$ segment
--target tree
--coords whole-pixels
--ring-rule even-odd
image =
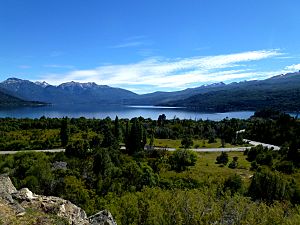
[[[192,136],[186,135],[185,135],[182,140],[181,143],[182,146],[186,149],[187,149],[193,145],[193,141],[191,137]]]
[[[103,129],[103,133],[104,137],[103,140],[101,144],[101,147],[105,147],[105,148],[114,146],[115,147],[118,143],[118,141],[117,140],[108,126],[107,126]]]
[[[120,139],[120,128],[118,116],[116,116],[114,123],[114,135],[117,141],[118,143]]]
[[[78,140],[74,143],[70,144],[66,146],[66,150],[65,152],[66,156],[70,157],[71,156],[80,158],[84,159],[88,157],[91,154],[92,150],[90,148],[89,143],[85,140]]]
[[[158,122],[158,126],[161,126],[159,127],[164,126],[166,119],[166,118],[165,114],[161,114],[163,115],[159,115],[157,122]]]
[[[226,152],[222,152],[221,155],[217,156],[216,161],[217,164],[221,164],[226,165],[227,164],[229,160],[228,159],[228,154]]]
[[[233,157],[233,161],[227,166],[232,169],[233,169],[237,168],[238,164],[237,160],[238,162],[238,157],[234,156],[236,157]]]
[[[69,137],[68,119],[67,117],[66,117],[62,119],[61,124],[60,136],[61,140],[61,145],[64,147],[68,145]]]
[[[99,148],[96,150],[96,154],[94,155],[93,168],[94,173],[99,176],[99,175],[103,177],[109,177],[111,174],[114,167],[114,165],[111,159],[108,149],[104,148]]]
[[[144,150],[144,147],[146,143],[146,132],[139,120],[135,118],[133,121],[131,128],[129,130],[129,124],[128,127],[128,134],[126,140],[126,148],[129,154],[135,154],[140,152]]]
[[[269,203],[271,203],[275,200],[279,200],[288,199],[291,194],[290,192],[288,183],[281,174],[277,172],[273,172],[266,169],[264,169],[259,172],[256,172],[253,177],[250,185],[248,193],[253,199],[264,200]]]
[[[186,170],[188,167],[189,166],[193,166],[196,164],[197,158],[198,158],[196,153],[190,150],[182,149],[178,149],[180,150],[177,150],[172,154],[170,158],[170,162],[172,169],[173,169],[179,172],[182,171]]]

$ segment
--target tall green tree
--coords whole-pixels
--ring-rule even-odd
[[[119,142],[120,138],[120,128],[118,116],[116,116],[114,123],[114,135],[117,141]]]
[[[60,135],[61,141],[61,145],[64,147],[68,145],[69,139],[69,133],[68,122],[68,118],[66,117],[62,119],[61,124]]]
[[[193,144],[193,141],[190,135],[185,135],[182,140],[181,143],[182,146],[186,149],[190,148]]]
[[[144,150],[144,147],[146,143],[146,131],[138,119],[134,118],[131,127],[128,126],[128,134],[126,140],[126,148],[129,154],[134,154]]]

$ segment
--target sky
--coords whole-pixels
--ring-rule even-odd
[[[146,93],[156,91],[174,91],[219,82],[227,83],[246,80],[263,79],[276,75],[300,70],[300,22],[299,18],[300,0],[146,0],[30,0],[0,0],[0,81],[13,77],[35,81],[45,81],[54,85],[69,81],[90,82],[124,88],[139,93]]]

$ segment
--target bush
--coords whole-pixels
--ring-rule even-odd
[[[238,157],[233,157],[233,161],[228,165],[229,168],[234,169],[238,167],[238,161],[237,163]]]
[[[234,169],[238,167],[238,163],[239,162],[233,161],[228,165],[229,168]]]
[[[228,154],[226,152],[222,152],[220,156],[217,156],[216,160],[216,164],[220,164],[227,165],[228,161],[229,161],[228,158]]]
[[[257,170],[259,167],[256,161],[252,161],[251,163],[251,167],[250,170]]]
[[[190,148],[193,144],[193,141],[191,137],[189,136],[184,136],[181,142],[181,145],[186,149]]]
[[[224,190],[230,190],[231,194],[233,195],[233,194],[238,192],[242,190],[243,184],[243,182],[240,176],[236,174],[235,175],[231,175],[230,177],[225,180],[224,185]]]
[[[177,171],[183,171],[187,169],[189,165],[190,166],[194,166],[196,164],[197,158],[197,154],[194,152],[190,150],[181,149],[175,151],[170,158],[170,162],[172,169],[176,170]]]
[[[288,174],[292,174],[293,173],[295,169],[293,163],[294,162],[287,161],[283,161],[279,163],[276,166],[276,170],[277,170],[284,173]]]
[[[289,199],[291,195],[291,191],[288,184],[287,180],[279,173],[277,172],[273,172],[265,169],[258,172],[256,172],[253,177],[249,188],[249,192],[248,192],[251,197],[256,200],[264,200],[268,203],[273,203],[274,200],[280,200]]]

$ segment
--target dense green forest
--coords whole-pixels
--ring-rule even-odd
[[[53,148],[66,147],[66,152],[55,153],[21,152],[16,155],[0,155],[0,173],[8,173],[17,188],[26,187],[38,194],[59,196],[69,200],[85,209],[89,215],[103,209],[109,209],[119,224],[299,224],[300,218],[300,155],[299,148],[300,121],[285,114],[266,110],[257,113],[249,120],[227,119],[218,122],[214,121],[167,119],[163,114],[156,120],[140,118],[126,119],[71,119],[67,118],[53,119],[43,117],[39,119],[0,119],[1,150]],[[196,153],[188,149],[199,139],[203,145],[221,140],[221,145],[228,143],[233,145],[242,144],[242,136],[282,146],[280,152],[258,146],[245,152],[213,153]],[[173,152],[149,147],[146,151],[144,146],[152,146],[156,139],[180,139],[181,147]],[[237,135],[236,131],[246,129],[245,133]],[[120,144],[127,147],[121,149]]]

